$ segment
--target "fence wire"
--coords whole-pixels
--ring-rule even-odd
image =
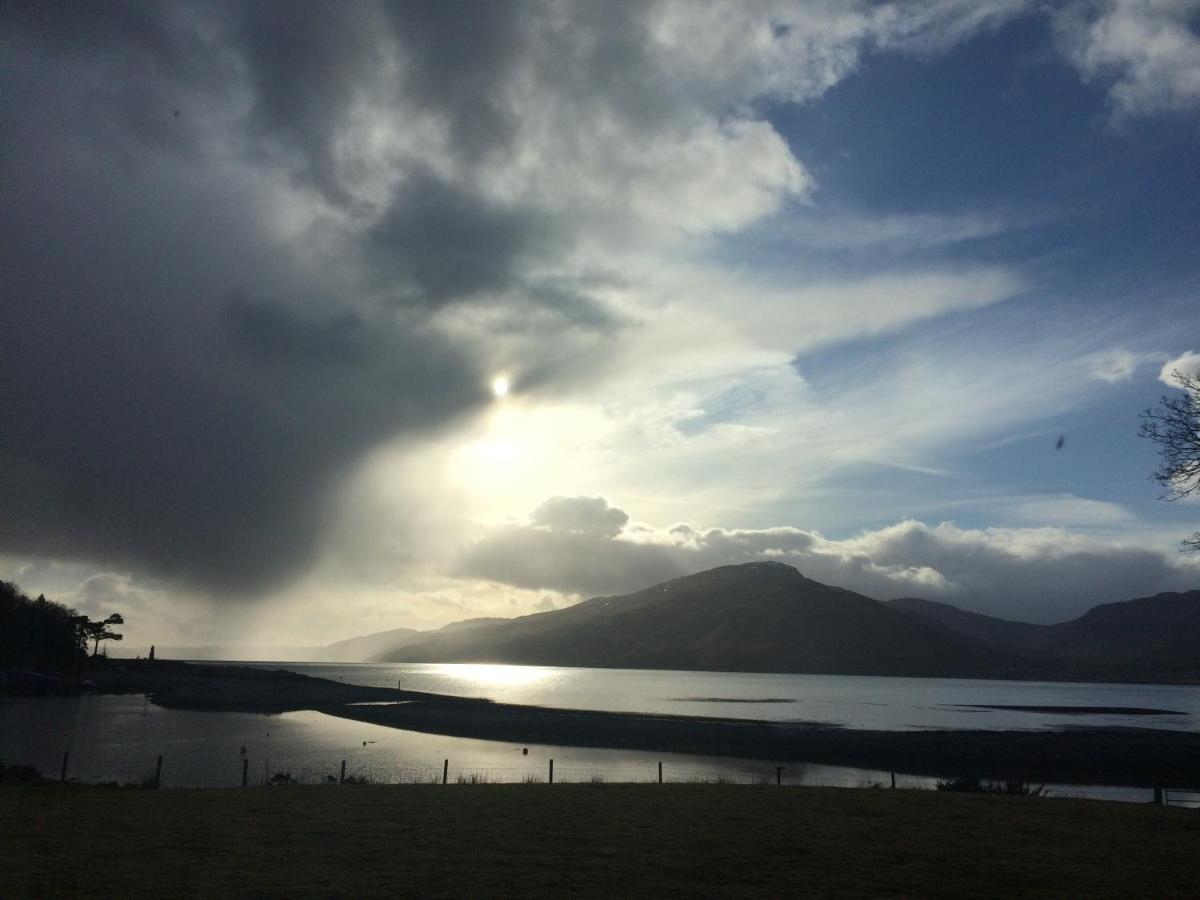
[[[707,784],[809,786],[855,788],[934,789],[937,778],[896,773],[841,769],[807,764],[718,767],[709,763],[672,761],[666,764],[649,759],[645,765],[608,766],[572,764],[569,760],[533,762],[511,766],[458,765],[448,758],[428,765],[399,760],[395,765],[331,759],[328,764],[314,764],[310,755],[302,760],[282,755],[257,759],[241,757],[218,761],[182,756],[174,759],[164,753],[162,757],[71,759],[65,754],[61,771],[40,771],[43,776],[76,783],[133,788],[187,789],[253,786],[387,784],[444,784],[451,785],[568,783],[573,784]],[[1200,791],[1177,788],[1151,789],[1053,785],[1045,792],[1051,796],[1079,796],[1200,808]]]

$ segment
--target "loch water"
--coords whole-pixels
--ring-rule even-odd
[[[891,773],[789,762],[635,751],[516,744],[423,734],[306,711],[272,715],[162,709],[141,696],[76,696],[0,701],[0,762],[31,765],[56,778],[67,754],[67,776],[81,781],[134,783],[151,779],[162,755],[164,787],[239,786],[245,771],[248,784],[261,784],[282,773],[307,784],[340,778],[343,760],[347,775],[383,783],[455,781],[514,782],[548,780],[550,759],[555,760],[555,781],[657,781],[660,762],[665,781],[721,780],[853,787],[890,784]],[[255,663],[348,682],[567,708],[824,722],[851,728],[1041,728],[1127,726],[1197,730],[1200,726],[1200,688],[1184,686],[1086,684],[579,669],[525,666]],[[1051,785],[1055,795],[1148,801],[1150,791],[1120,787]],[[1051,714],[987,707],[1113,707],[1172,710],[1163,714],[1136,716],[1126,713]],[[933,787],[934,778],[897,773],[899,787]]]
[[[1200,686],[1180,685],[1085,683],[830,675],[776,674],[461,664],[254,663],[347,683],[483,698],[499,702],[562,708],[780,721],[804,721],[875,730],[960,729],[999,730],[1086,727],[1147,727],[1200,732]],[[1108,709],[1103,712],[1054,712],[1047,709]],[[1166,710],[1147,716],[1111,710]]]

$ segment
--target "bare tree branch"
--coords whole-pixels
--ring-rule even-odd
[[[1183,393],[1162,396],[1158,407],[1147,409],[1142,413],[1141,435],[1158,444],[1160,448],[1160,464],[1151,477],[1165,489],[1160,499],[1176,501],[1195,494],[1200,496],[1200,372],[1186,373],[1176,369],[1171,374]],[[1200,530],[1182,542],[1185,550],[1200,551]]]

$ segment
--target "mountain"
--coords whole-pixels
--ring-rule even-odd
[[[452,632],[504,623],[512,620],[500,617],[480,617],[452,622],[436,630],[442,633]]]
[[[1155,596],[1096,606],[1077,619],[1053,625],[1039,625],[1005,620],[966,611],[947,604],[913,598],[894,599],[887,605],[925,618],[1038,665],[1053,665],[1058,676],[1149,679],[1200,682],[1200,589],[1183,593],[1163,593]]]
[[[319,649],[315,658],[322,661],[339,662],[359,662],[401,647],[425,637],[425,633],[415,629],[399,628],[370,634],[336,642]]]
[[[1186,676],[1200,682],[1200,589],[1182,593],[1163,593],[1150,597],[1100,605],[1074,620],[1049,627],[1026,642],[1029,649],[1054,655],[1069,661],[1108,668],[1114,671],[1158,675]]]
[[[885,602],[890,607],[937,621],[955,631],[994,646],[1011,649],[1018,648],[1023,649],[1036,640],[1036,636],[1051,626],[1047,626],[1002,619],[961,609],[949,604],[917,598],[900,598]]]
[[[359,662],[371,660],[415,643],[428,639],[433,635],[460,632],[510,621],[502,618],[475,618],[453,622],[432,631],[403,628],[369,634],[333,643],[318,649],[311,659],[320,661],[343,662]]]
[[[1005,652],[923,617],[904,612],[864,596],[807,579],[790,566],[774,562],[760,562],[719,568],[676,579],[629,595],[593,598],[571,607],[468,628],[446,629],[379,656],[379,662],[482,662],[630,668],[939,676],[1015,675],[1016,663]]]

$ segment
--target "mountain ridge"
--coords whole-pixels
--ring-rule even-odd
[[[451,623],[436,630],[403,635],[402,643],[376,653],[370,661],[502,663],[624,668],[1017,678],[1200,681],[1200,590],[1100,605],[1074,620],[1053,625],[1016,622],[965,610],[946,603],[909,597],[884,602],[809,579],[792,567],[774,560],[720,567],[676,578],[630,594],[593,597],[566,608],[506,619],[474,619]]]
[[[1005,653],[854,592],[807,579],[793,567],[772,561],[719,567],[666,582],[627,595],[595,597],[565,609],[528,615],[465,633],[431,635],[429,640],[407,645],[376,657],[379,662],[487,662],[600,667],[863,674],[1001,676],[1015,672],[1015,663]]]

